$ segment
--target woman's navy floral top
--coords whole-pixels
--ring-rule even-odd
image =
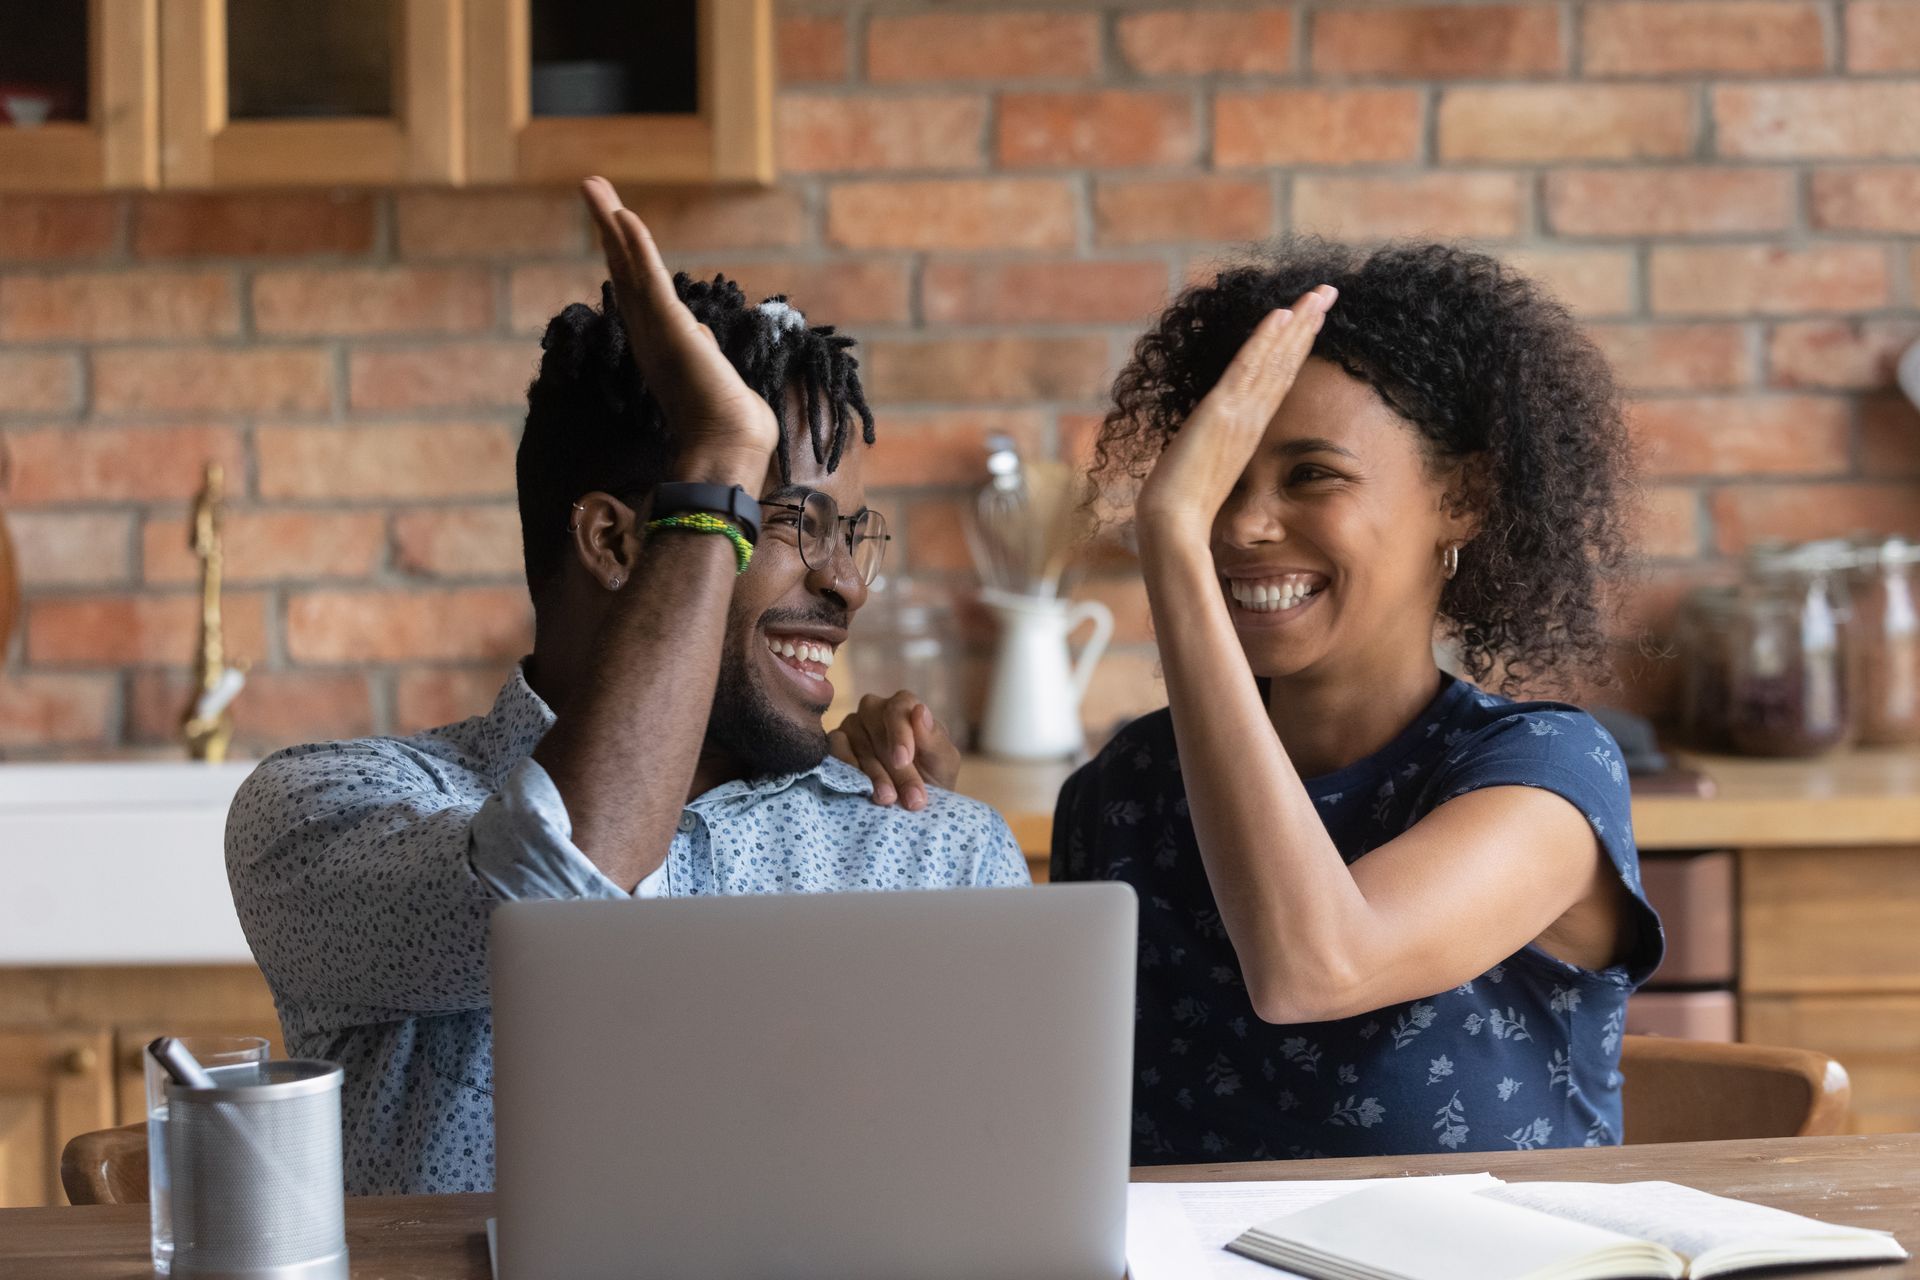
[[[1628,784],[1618,745],[1591,716],[1564,703],[1514,703],[1447,676],[1437,697],[1389,746],[1372,756],[1305,784],[1348,864],[1404,832],[1437,805],[1479,788],[1522,784],[1562,795],[1585,815],[1635,903],[1637,940],[1624,962],[1600,972],[1575,967],[1529,945],[1470,982],[1392,1007],[1323,1024],[1277,1026],[1256,1017],[1199,856],[1167,709],[1133,722],[1063,788],[1054,825],[1052,877],[1060,881],[1113,879],[1134,885],[1140,901],[1132,1160],[1152,1164],[1615,1144],[1622,1134],[1619,1054],[1627,997],[1658,965],[1664,945],[1658,919],[1643,895],[1630,821]]]

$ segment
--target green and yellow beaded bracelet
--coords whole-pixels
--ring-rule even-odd
[[[733,544],[737,558],[737,575],[746,571],[751,559],[753,546],[734,523],[715,514],[704,512],[683,512],[650,521],[644,528],[649,532],[661,529],[675,529],[703,533],[715,533],[724,536]]]

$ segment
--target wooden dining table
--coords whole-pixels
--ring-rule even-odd
[[[1134,1181],[1206,1181],[1277,1179],[1342,1179],[1487,1171],[1509,1181],[1671,1181],[1828,1221],[1891,1231],[1911,1251],[1920,1250],[1920,1134],[1777,1139],[1601,1148],[1144,1168],[1133,1171]],[[489,1280],[485,1222],[496,1211],[490,1194],[353,1198],[347,1201],[346,1224],[354,1280]],[[0,1277],[10,1280],[131,1280],[149,1275],[146,1205],[0,1210]],[[1877,1280],[1920,1277],[1920,1262],[1865,1266],[1804,1268],[1773,1274]]]

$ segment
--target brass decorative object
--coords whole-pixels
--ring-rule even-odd
[[[226,663],[221,612],[221,589],[223,566],[221,511],[223,496],[223,468],[212,462],[206,466],[204,486],[195,501],[190,546],[201,563],[201,617],[194,697],[182,719],[182,735],[192,758],[217,763],[224,760],[233,731],[231,705],[245,681],[244,670]]]

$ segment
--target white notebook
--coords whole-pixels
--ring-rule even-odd
[[[1514,1183],[1471,1192],[1412,1180],[1360,1190],[1318,1206],[1261,1223],[1228,1243],[1228,1250],[1318,1280],[1590,1280],[1619,1276],[1708,1277],[1756,1267],[1905,1259],[1907,1251],[1888,1233],[1832,1224],[1670,1183]]]

